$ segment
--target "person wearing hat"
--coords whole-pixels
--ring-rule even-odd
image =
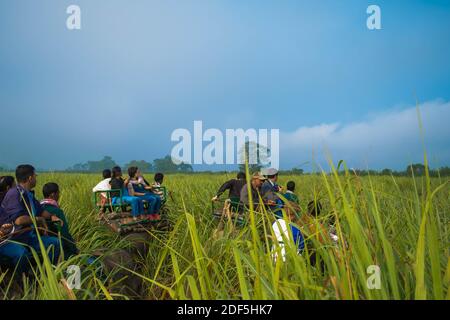
[[[259,202],[259,199],[260,189],[263,183],[266,179],[260,172],[257,172],[252,175],[250,183],[250,188],[253,204],[253,209],[257,209],[256,208]],[[240,201],[246,208],[250,208],[249,193],[248,186],[246,183],[242,188],[240,194]]]
[[[261,189],[261,194],[263,199],[266,204],[268,209],[272,210],[277,217],[282,217],[282,213],[280,209],[283,205],[283,203],[276,193],[278,192],[282,192],[282,187],[277,184],[278,176],[278,170],[272,168],[266,169],[265,175],[267,176],[267,180],[262,184]]]

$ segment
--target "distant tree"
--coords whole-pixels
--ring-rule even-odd
[[[88,171],[88,167],[87,163],[78,163],[69,168],[65,170],[67,171],[76,172],[83,172]]]
[[[383,169],[380,173],[380,175],[390,175],[388,176],[392,175],[392,170],[387,168]]]
[[[132,160],[127,164],[125,165],[125,169],[134,166],[139,168],[141,172],[145,173],[154,172],[152,163],[149,163],[143,160],[138,161],[136,160]]]
[[[103,160],[97,161],[89,161],[86,163],[80,163],[76,164],[72,167],[69,168],[65,171],[86,172],[100,172],[104,170],[105,169],[110,169],[115,166],[117,166],[117,163],[109,156],[104,156]]]
[[[263,166],[263,163],[268,161],[267,160],[270,156],[270,149],[267,147],[255,142],[251,141],[246,141],[239,151],[239,155],[240,159],[244,163],[239,165],[239,171],[245,172],[245,162],[246,158],[249,163],[249,169],[250,173],[260,171]]]
[[[178,170],[176,171],[185,173],[189,172],[193,172],[193,170],[192,165],[188,164],[182,162],[179,166],[178,164]]]
[[[193,172],[193,169],[191,165],[182,162],[179,164],[173,163],[171,155],[168,155],[163,158],[153,160],[153,168],[155,172],[173,173],[178,172]]]
[[[153,160],[153,167],[156,173],[157,172],[177,172],[178,166],[178,165],[173,162],[171,157],[172,156],[168,155],[163,158]]]
[[[439,174],[439,175],[444,176],[450,176],[450,167],[445,166],[447,167],[442,167],[438,170]]]
[[[300,168],[292,168],[291,171],[291,173],[296,175],[300,175],[304,174],[304,170]]]
[[[87,162],[88,166],[88,171],[93,172],[100,172],[104,170],[105,169],[110,169],[115,166],[117,166],[117,163],[109,156],[104,156],[104,158],[102,160],[98,161],[89,161]]]
[[[412,164],[407,167],[406,172],[409,175],[414,174],[414,176],[421,176],[425,175],[425,166],[422,164]]]

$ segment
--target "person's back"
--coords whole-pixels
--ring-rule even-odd
[[[106,191],[111,190],[111,184],[110,186],[111,178],[111,170],[107,169],[105,169],[102,174],[103,178],[103,180],[98,183],[93,189],[93,192]],[[100,194],[105,198],[107,197],[107,194],[105,193]]]
[[[299,204],[299,199],[297,195],[295,193],[295,182],[293,181],[289,181],[287,184],[286,192],[283,195],[284,198],[288,201],[293,202],[297,204]]]
[[[289,221],[294,220],[294,215],[288,215],[288,222],[283,218],[277,218],[272,225],[272,229],[276,240],[272,250],[276,252],[276,248],[278,245],[281,252],[282,260],[285,261],[286,249],[285,250],[286,245],[295,245],[296,250],[299,255],[304,249],[305,245],[303,236],[300,230],[296,225]],[[275,252],[272,257],[276,260],[278,256]]]
[[[217,194],[219,197],[225,190],[229,189],[229,193],[228,197],[231,199],[232,198],[238,198],[240,197],[240,193],[243,187],[246,183],[246,180],[242,179],[231,179],[224,183],[219,190]]]
[[[66,216],[61,208],[58,203],[59,197],[59,186],[55,183],[48,183],[44,185],[43,190],[44,199],[40,202],[42,208],[51,214],[56,216],[62,221],[62,225],[51,224],[49,227],[50,231],[56,234],[60,231],[61,233],[62,242],[65,258],[78,254],[79,250],[76,246],[75,241],[73,237],[70,232],[69,227]]]
[[[230,199],[231,203],[230,209],[235,212],[241,211],[240,201],[241,193],[243,188],[246,183],[246,176],[244,172],[239,172],[236,179],[232,179],[225,182],[219,189],[216,194],[212,199],[212,201],[218,201],[221,195],[227,190],[229,191],[228,198]]]
[[[241,172],[239,172],[236,178],[227,181],[221,186],[217,192],[216,196],[217,198],[221,196],[226,190],[229,190],[229,198],[231,199],[235,199],[240,198],[241,191],[243,187],[246,183],[246,178],[245,173]]]
[[[299,200],[298,196],[294,193],[289,191],[286,191],[283,195],[284,198],[289,201],[292,202],[299,204]]]
[[[10,176],[4,176],[0,177],[0,206],[2,202],[8,191],[13,187],[15,187],[15,181],[14,177]]]
[[[120,190],[123,192],[124,192],[126,188],[125,187],[124,181],[122,177],[113,177],[115,178],[111,178],[110,182],[111,190]],[[121,196],[119,191],[114,191],[110,193],[112,198]],[[123,193],[122,195],[124,195]]]
[[[281,192],[281,187],[276,184],[276,180],[278,176],[278,174],[273,175],[269,175],[267,180],[262,184],[261,189],[261,195],[264,202],[268,210],[272,211],[275,216],[281,218],[282,214],[281,208],[283,207],[283,202],[276,192]]]
[[[272,210],[277,217],[282,217],[280,209],[282,207],[283,203],[279,196],[275,193],[281,192],[282,188],[277,184],[278,176],[278,170],[272,168],[266,169],[267,179],[262,185],[261,188],[261,195],[265,204],[266,204],[268,209]]]

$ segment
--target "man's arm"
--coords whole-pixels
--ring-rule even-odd
[[[15,219],[14,224],[20,226],[24,226],[31,225],[33,223],[31,217],[27,215],[22,215]]]
[[[57,216],[56,215],[51,213],[46,210],[43,210],[42,214],[41,212],[41,217],[42,217],[47,220],[51,220],[53,222],[57,222],[61,224],[61,226],[63,225],[63,221]]]
[[[227,190],[231,188],[233,180],[228,180],[230,181],[225,182],[219,189],[216,194],[219,197],[221,195]]]
[[[212,199],[213,201],[217,201],[219,198],[226,190],[231,188],[233,180],[228,180],[230,181],[225,182],[219,189],[216,194]]]
[[[14,223],[18,226],[28,226],[33,224],[33,222],[30,216],[24,214],[15,219]],[[36,217],[36,222],[37,224],[42,226],[47,229],[47,225],[44,217]]]

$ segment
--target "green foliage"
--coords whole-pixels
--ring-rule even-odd
[[[133,160],[126,164],[125,163],[124,169],[126,169],[130,167],[137,167],[139,168],[141,172],[145,173],[154,172],[152,164],[147,162],[143,160],[137,161],[138,160]]]
[[[141,171],[146,173],[151,172],[159,172],[170,173],[181,172],[185,173],[194,171],[191,165],[185,163],[175,164],[172,160],[171,156],[168,155],[163,158],[155,159],[152,164],[144,160],[136,161],[138,160],[133,160],[126,164],[125,163],[124,169],[134,166],[138,167]],[[76,164],[65,171],[70,172],[79,172],[98,173],[106,169],[110,169],[118,164],[109,156],[105,156],[102,160],[98,161],[89,161],[85,163]]]
[[[67,169],[66,171],[73,172],[100,172],[107,168],[111,169],[112,167],[117,166],[117,163],[109,156],[104,156],[103,160],[97,161],[89,161],[85,163],[82,163],[76,164],[72,167]]]
[[[380,171],[374,170],[368,170],[352,169],[349,173],[359,176],[369,176],[367,175],[376,176],[376,175],[383,176],[394,176],[398,177],[405,176],[411,177],[412,176],[420,177],[421,176],[425,176],[427,170],[430,177],[446,177],[450,176],[450,167],[443,167],[436,169],[430,169],[426,170],[426,167],[422,164],[411,164],[403,171],[397,171],[390,169],[386,168]],[[339,175],[344,175],[346,171],[343,170],[339,171]]]
[[[171,156],[168,155],[163,158],[159,159],[155,159],[153,162],[153,165],[155,172],[173,173],[178,172],[192,172],[193,170],[192,166],[189,164],[182,163],[178,164],[175,164],[172,160]]]
[[[422,164],[412,164],[407,167],[406,172],[408,174],[416,176],[424,176],[425,174],[425,166]]]
[[[211,199],[222,182],[236,174],[168,174],[164,182],[174,195],[168,204],[174,228],[170,233],[152,232],[147,256],[136,262],[143,266],[143,271],[138,274],[146,282],[147,294],[141,298],[154,299],[400,299],[450,299],[450,188],[447,180],[429,177],[359,176],[346,169],[341,176],[334,170],[331,174],[311,175],[280,175],[279,183],[283,185],[290,180],[295,180],[303,214],[310,199],[319,199],[323,206],[322,224],[335,219],[335,228],[340,239],[337,245],[320,244],[313,235],[306,235],[308,245],[314,248],[324,261],[325,273],[311,265],[305,254],[297,255],[295,249],[288,246],[284,264],[280,259],[275,263],[272,256],[273,236],[271,229],[273,218],[269,212],[250,211],[248,224],[240,228],[228,223],[219,231],[217,223],[211,219]],[[36,281],[28,281],[24,292],[15,299],[111,299],[124,298],[112,294],[114,288],[121,285],[98,279],[90,268],[83,271],[82,290],[69,290],[62,285],[67,265],[82,263],[88,254],[101,247],[122,248],[130,245],[98,223],[91,199],[91,189],[98,181],[97,174],[44,173],[39,175],[36,191],[39,199],[43,183],[54,181],[61,186],[61,204],[66,213],[73,234],[83,254],[52,268],[46,261],[36,268]],[[368,265],[379,265],[381,273],[381,288],[372,291],[366,286]],[[0,271],[0,288],[9,288],[8,284]],[[7,292],[2,298],[11,298],[12,292]]]

